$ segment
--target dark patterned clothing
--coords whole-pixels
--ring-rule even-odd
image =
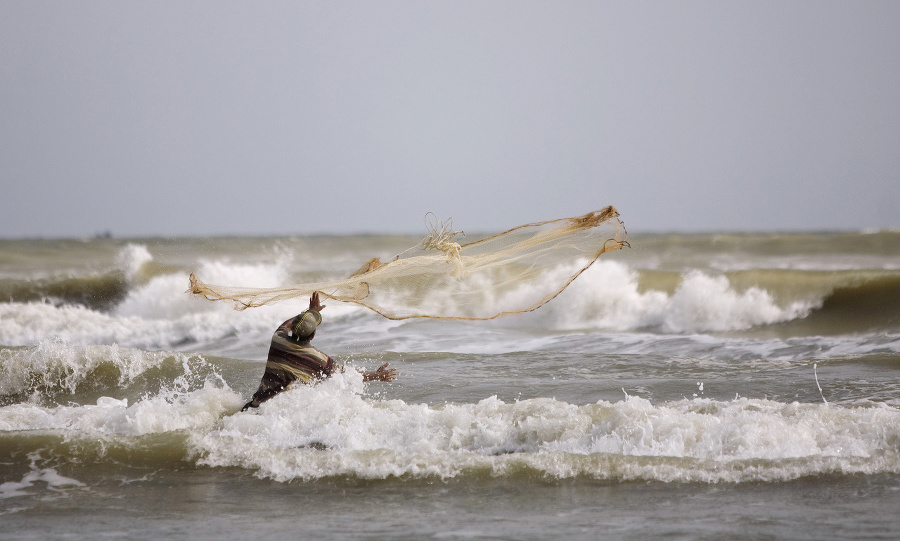
[[[265,370],[258,388],[251,401],[242,408],[255,407],[284,390],[293,382],[298,380],[305,384],[315,383],[332,375],[335,369],[342,371],[343,367],[334,363],[330,357],[310,345],[309,340],[298,342],[291,337],[290,330],[294,317],[283,323],[275,332],[271,342]]]

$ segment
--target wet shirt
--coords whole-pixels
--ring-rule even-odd
[[[283,323],[276,331],[272,339],[267,359],[266,368],[258,389],[254,395],[249,407],[256,407],[262,402],[269,399],[286,388],[291,383],[298,380],[304,384],[314,383],[330,376],[336,368],[339,372],[343,367],[334,363],[330,357],[310,345],[309,340],[298,342],[290,337],[290,328],[293,318]]]

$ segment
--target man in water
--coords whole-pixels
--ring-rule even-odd
[[[256,407],[285,389],[293,382],[298,380],[305,384],[312,384],[331,376],[335,369],[343,372],[343,366],[335,364],[330,357],[310,345],[310,341],[314,338],[317,326],[323,321],[320,312],[326,307],[320,303],[318,292],[314,292],[310,298],[309,309],[281,324],[275,332],[270,345],[265,371],[258,388],[251,400],[243,407],[241,411]],[[389,382],[396,378],[396,369],[386,367],[390,363],[385,363],[375,371],[362,372],[364,381],[371,381],[375,380]]]

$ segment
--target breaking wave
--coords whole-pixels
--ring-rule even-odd
[[[639,397],[577,405],[547,397],[508,402],[492,396],[473,403],[418,404],[369,396],[359,374],[351,370],[316,386],[302,386],[279,395],[253,412],[237,413],[243,401],[218,375],[222,367],[199,360],[109,350],[105,361],[92,364],[82,351],[82,370],[60,371],[55,383],[30,384],[29,390],[56,396],[51,405],[32,400],[0,407],[0,427],[5,441],[29,452],[51,449],[78,461],[96,461],[112,454],[144,462],[187,462],[209,467],[237,467],[279,481],[352,477],[364,479],[413,478],[449,479],[470,476],[572,478],[682,482],[771,482],[827,474],[900,473],[900,413],[895,404],[865,402],[840,406],[740,398],[728,402],[699,398],[656,404]],[[155,391],[131,392],[130,399],[115,391],[120,381],[133,382],[161,367]],[[53,394],[73,390],[83,404],[69,403]]]

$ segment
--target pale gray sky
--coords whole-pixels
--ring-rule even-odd
[[[613,203],[631,231],[794,230],[900,228],[900,1],[546,1],[360,2],[184,1],[0,1],[0,237],[87,236],[110,230],[115,236],[388,232],[424,232],[423,217],[430,211],[468,231],[497,230],[527,222],[577,215]]]

